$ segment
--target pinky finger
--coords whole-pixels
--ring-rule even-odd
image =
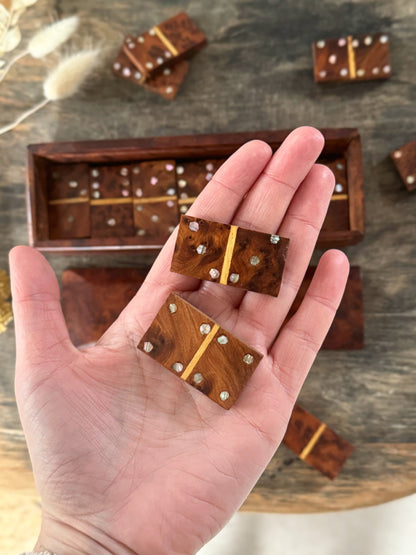
[[[341,251],[330,250],[323,255],[307,292],[301,305],[295,314],[282,329],[272,347],[270,353],[274,361],[273,367],[279,382],[292,401],[296,399],[306,377],[327,334],[343,295],[349,271],[348,259]]]

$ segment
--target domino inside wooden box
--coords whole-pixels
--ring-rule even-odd
[[[27,203],[29,243],[41,251],[68,253],[93,252],[156,252],[160,250],[178,223],[180,215],[185,213],[225,159],[244,143],[254,139],[264,140],[274,149],[278,149],[290,130],[129,139],[106,141],[88,141],[39,144],[28,146],[27,189]],[[355,244],[364,237],[364,201],[361,144],[358,129],[322,129],[326,144],[320,160],[335,172],[336,186],[324,225],[317,245],[324,248]]]

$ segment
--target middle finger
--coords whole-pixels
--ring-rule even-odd
[[[323,148],[324,140],[322,135],[317,129],[310,127],[300,127],[290,133],[271,159],[237,211],[232,221],[234,225],[267,233],[274,233],[282,221],[296,191],[311,169]],[[212,283],[208,281],[203,281],[199,289],[189,296],[192,303],[192,297],[198,297],[198,305],[202,311],[208,310],[213,318],[219,318],[224,306],[237,308],[241,302],[246,292],[245,290]],[[212,312],[214,306],[217,311]]]

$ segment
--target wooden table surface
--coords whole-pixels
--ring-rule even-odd
[[[416,138],[416,8],[414,0],[394,0],[338,2],[334,0],[287,2],[276,0],[232,0],[207,4],[201,0],[181,3],[145,0],[139,3],[83,0],[41,0],[27,11],[21,21],[25,39],[54,15],[81,14],[83,21],[79,36],[90,37],[108,47],[108,61],[81,94],[48,106],[14,131],[0,137],[0,268],[7,269],[7,252],[13,245],[28,243],[24,193],[26,144],[40,142],[293,128],[306,123],[319,127],[359,127],[363,143],[367,231],[363,243],[345,249],[353,265],[361,265],[364,281],[365,328],[366,346],[361,352],[324,351],[319,356],[299,398],[302,405],[355,445],[356,449],[338,479],[331,482],[308,467],[282,446],[245,503],[244,509],[259,511],[300,512],[337,510],[376,504],[413,493],[416,489],[416,344],[415,340],[416,194],[407,193],[387,156],[390,150]],[[209,45],[194,58],[188,76],[176,100],[171,103],[112,76],[108,66],[125,33],[142,31],[183,9],[193,16],[209,37]],[[39,507],[13,393],[14,340],[12,324],[0,338],[0,523],[7,518],[11,538],[15,526],[21,537],[35,536],[39,515]],[[381,31],[390,34],[393,75],[389,81],[348,84],[318,85],[313,82],[311,44],[315,39]],[[0,87],[0,125],[4,125],[41,98],[46,62],[24,58]],[[136,256],[61,257],[56,255],[48,257],[59,275],[68,266],[137,266],[145,262]]]

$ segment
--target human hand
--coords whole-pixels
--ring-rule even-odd
[[[255,140],[243,146],[222,166],[192,206],[188,214],[291,238],[280,293],[276,298],[197,280],[169,272],[176,236],[176,230],[159,255],[142,287],[114,324],[93,347],[79,351],[71,344],[60,306],[59,288],[51,267],[38,252],[25,246],[12,249],[10,259],[17,348],[16,398],[31,457],[36,484],[42,500],[42,528],[36,548],[61,554],[88,553],[137,553],[143,555],[186,555],[195,553],[221,529],[246,498],[282,440],[297,395],[328,330],[343,293],[348,273],[348,259],[338,250],[324,253],[309,289],[297,313],[282,327],[306,270],[334,188],[334,177],[326,167],[314,164],[324,144],[320,132],[306,127],[295,130],[272,158],[270,146]],[[234,406],[227,412],[135,348],[169,293],[177,290],[182,296],[265,356]]]

